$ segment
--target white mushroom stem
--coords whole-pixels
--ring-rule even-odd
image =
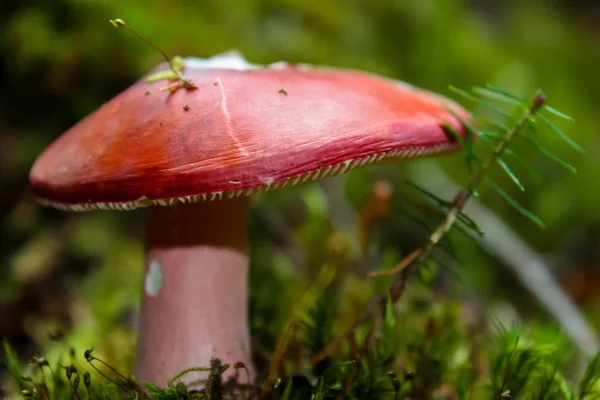
[[[225,364],[244,363],[253,377],[253,370],[247,312],[249,259],[246,226],[246,215],[248,207],[248,197],[169,207],[152,207],[149,215],[143,299],[140,319],[136,369],[136,378],[164,386],[169,378],[185,369],[195,367],[208,367],[212,358],[218,358]],[[191,388],[202,387],[207,373],[195,372],[186,375],[183,379]],[[245,374],[241,374],[239,383],[245,383]],[[231,367],[225,375],[236,373]]]

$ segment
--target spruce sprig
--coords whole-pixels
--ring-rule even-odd
[[[463,125],[467,133],[467,138],[461,142],[465,150],[468,170],[471,174],[471,178],[467,186],[456,195],[452,201],[452,205],[449,209],[443,221],[430,236],[427,243],[422,247],[415,250],[400,262],[395,268],[371,272],[369,276],[388,275],[393,275],[412,265],[422,262],[452,227],[469,199],[477,193],[477,189],[487,176],[492,166],[497,165],[505,151],[514,139],[521,134],[528,125],[535,121],[535,116],[544,105],[546,101],[545,93],[538,92],[534,97],[515,124],[505,132],[501,140],[493,147],[491,156],[484,162],[474,153],[471,138],[479,136],[477,129],[469,122],[462,119],[457,115],[453,114]],[[536,216],[513,199],[497,185],[493,185],[497,192],[512,206],[524,216],[543,227],[543,222]],[[517,176],[504,164],[504,171],[515,180]],[[450,124],[446,124],[446,126],[455,137],[461,137],[456,132],[449,128]],[[472,166],[474,160],[478,165],[477,170],[473,171]],[[468,99],[472,100],[478,98],[470,95]],[[521,186],[520,181],[515,181]],[[486,100],[483,104],[489,104]]]
[[[461,122],[466,132],[465,139],[448,124],[444,124],[449,134],[453,135],[464,150],[467,167],[471,177],[464,189],[458,192],[452,201],[445,201],[413,185],[419,191],[439,206],[447,209],[444,219],[430,235],[425,245],[415,250],[403,259],[394,268],[372,272],[370,276],[401,274],[389,290],[390,297],[394,303],[401,297],[414,266],[421,264],[458,221],[477,231],[475,223],[463,216],[462,210],[471,197],[478,195],[478,188],[484,181],[493,166],[499,166],[517,185],[520,189],[525,189],[517,176],[502,158],[506,154],[518,155],[508,148],[517,137],[526,137],[527,130],[537,128],[541,120],[547,126],[546,119],[536,117],[544,112],[566,119],[571,118],[546,104],[546,95],[541,91],[536,93],[529,102],[500,89],[489,85],[485,89],[477,88],[473,91],[484,99],[474,95],[462,96],[472,101],[482,102],[488,109],[494,100],[505,100],[505,104],[512,105],[515,113],[521,112],[516,121],[509,112],[496,112],[505,119],[500,122],[487,123],[485,130],[480,130],[471,123],[449,110],[452,115]],[[352,338],[358,326],[369,318],[385,298],[376,295],[369,303],[363,312],[343,334],[332,341],[311,358],[313,362],[325,359],[333,353],[343,339]],[[524,216],[540,226],[544,226],[542,220],[521,205],[495,183],[491,182],[492,186],[500,196]],[[484,162],[474,150],[473,138],[485,138],[484,142],[491,146],[491,154]],[[554,160],[558,158],[548,151],[547,155]],[[467,91],[453,90],[464,95]],[[571,145],[576,142],[566,141]],[[556,134],[556,129],[550,128]],[[578,149],[577,144],[573,148]]]

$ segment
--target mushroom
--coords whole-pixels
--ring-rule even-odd
[[[163,385],[170,376],[189,367],[208,366],[211,357],[226,363],[243,362],[254,376],[247,316],[248,244],[245,223],[251,193],[278,189],[331,176],[386,159],[403,160],[445,153],[460,147],[441,125],[446,122],[465,135],[461,124],[449,109],[468,119],[468,113],[444,97],[392,80],[358,71],[280,63],[263,66],[251,65],[235,52],[204,59],[185,58],[185,76],[192,79],[197,89],[159,90],[165,83],[138,81],[59,137],[38,159],[29,174],[33,194],[40,203],[71,211],[104,210],[130,210],[149,206],[143,291],[135,374],[140,379]],[[196,382],[200,376],[186,375],[187,383]],[[166,63],[155,70],[166,70]]]

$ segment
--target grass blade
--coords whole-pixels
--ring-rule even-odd
[[[4,351],[5,359],[5,365],[9,373],[12,377],[20,391],[25,387],[23,379],[23,373],[20,362],[17,355],[8,342],[9,341],[3,340],[2,343]]]

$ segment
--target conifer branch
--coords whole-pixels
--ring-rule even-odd
[[[415,250],[402,260],[396,267],[386,270],[374,271],[368,274],[371,277],[383,275],[394,275],[412,265],[421,263],[453,226],[459,214],[464,208],[469,199],[473,196],[477,188],[481,183],[493,165],[497,163],[509,145],[514,139],[527,125],[531,119],[544,104],[546,99],[545,94],[539,93],[532,101],[530,107],[526,109],[521,117],[514,126],[495,147],[490,157],[475,173],[465,188],[456,194],[452,202],[452,206],[448,211],[444,220],[433,232],[429,237],[427,243],[422,247]]]
[[[518,137],[524,138],[537,146],[537,142],[523,134],[524,132],[540,120],[550,126],[546,118],[536,118],[542,115],[538,112],[543,110],[553,115],[566,119],[571,118],[546,105],[546,95],[539,91],[530,103],[493,85],[486,88],[475,88],[474,92],[486,98],[481,99],[466,92],[454,89],[460,95],[494,110],[508,121],[512,128],[507,128],[504,124],[488,121],[489,125],[498,132],[480,131],[467,121],[462,120],[458,115],[453,114],[462,124],[467,131],[466,140],[448,124],[444,124],[446,128],[464,148],[467,165],[471,178],[465,188],[459,191],[451,202],[445,202],[424,191],[425,195],[447,209],[444,219],[430,235],[425,245],[415,250],[403,259],[393,269],[370,272],[368,276],[399,275],[389,291],[389,297],[393,303],[397,302],[404,292],[406,284],[415,268],[426,259],[457,221],[466,222],[466,226],[478,234],[482,234],[476,224],[461,212],[471,197],[478,195],[478,188],[494,165],[499,165],[522,191],[523,187],[516,176],[502,159],[503,154],[507,154],[518,158],[518,155],[509,149],[509,145]],[[351,339],[359,325],[368,320],[377,309],[376,305],[383,305],[387,296],[379,296],[372,298],[358,318],[351,324],[343,334],[337,337],[315,354],[310,361],[314,363],[321,361],[333,354],[344,339]],[[528,219],[543,227],[542,220],[520,205],[498,186],[492,182],[493,187],[507,202]],[[484,138],[486,143],[492,146],[492,153],[484,163],[473,151],[472,137]],[[521,116],[517,119],[500,109],[494,107],[489,100],[497,100],[515,106],[522,111]],[[580,150],[578,145],[552,125],[551,129],[576,150]],[[546,151],[542,153],[552,160],[559,160],[552,153]]]

